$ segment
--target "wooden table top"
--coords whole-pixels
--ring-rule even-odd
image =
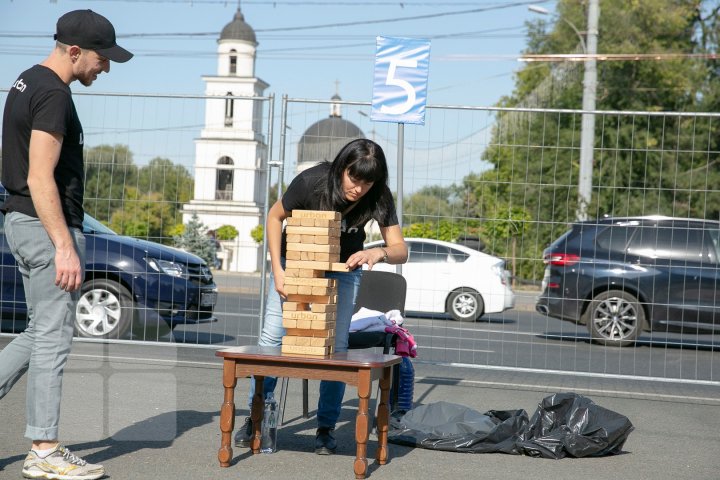
[[[390,366],[401,362],[401,356],[380,354],[364,349],[332,354],[327,356],[317,356],[283,353],[280,347],[238,346],[216,351],[216,356],[228,359],[249,360],[255,362],[283,362],[310,365],[327,365],[370,368],[380,368]]]

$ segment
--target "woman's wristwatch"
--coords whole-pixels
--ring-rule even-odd
[[[381,262],[387,263],[388,261],[388,254],[386,250],[384,248],[380,247],[379,247],[383,252],[383,257],[381,260]]]

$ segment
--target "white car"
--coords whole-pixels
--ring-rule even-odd
[[[418,238],[406,238],[409,254],[407,263],[402,265],[402,274],[407,282],[406,312],[448,313],[454,320],[472,322],[478,320],[483,314],[498,313],[514,307],[515,298],[510,286],[510,276],[505,267],[504,260],[458,244],[437,240]],[[375,265],[372,269],[395,272],[397,266],[381,263]],[[364,245],[366,249],[385,245],[381,240]]]

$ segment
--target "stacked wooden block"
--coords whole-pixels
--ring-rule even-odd
[[[337,212],[327,211],[293,210],[285,228],[287,243],[285,278],[285,291],[288,300],[283,303],[283,324],[287,335],[283,337],[282,352],[287,353],[325,356],[333,353],[335,341],[335,327],[337,308],[337,288],[335,280],[325,278],[325,271],[348,271],[344,263],[339,263],[340,251],[340,231],[341,215]]]

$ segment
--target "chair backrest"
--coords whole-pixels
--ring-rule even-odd
[[[407,286],[405,278],[399,274],[391,272],[368,270],[364,270],[362,275],[355,303],[355,313],[362,307],[383,312],[384,313],[397,308],[404,317]]]

